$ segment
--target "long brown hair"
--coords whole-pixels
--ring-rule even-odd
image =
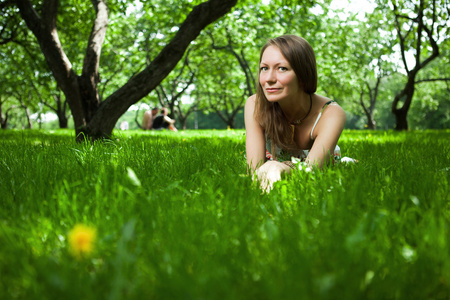
[[[264,52],[270,46],[274,46],[278,47],[285,58],[289,63],[297,77],[299,86],[307,93],[311,95],[315,93],[317,88],[317,72],[315,56],[314,52],[310,44],[304,39],[295,35],[283,35],[270,40],[263,46],[260,56],[260,63]],[[269,102],[265,96],[262,88],[259,82],[260,72],[258,74],[258,81],[256,95],[255,118],[261,125],[272,142],[282,148],[289,149],[295,147],[292,137],[292,130],[288,121],[285,117],[280,106],[277,102]]]

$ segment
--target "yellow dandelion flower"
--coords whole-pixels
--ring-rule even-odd
[[[86,256],[90,254],[93,250],[96,237],[96,230],[93,228],[82,224],[78,224],[68,233],[68,240],[70,248],[70,252],[77,258],[81,258]]]

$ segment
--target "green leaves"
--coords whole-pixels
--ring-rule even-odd
[[[392,127],[390,107],[393,98],[399,90],[398,83],[406,79],[392,73],[405,73],[396,30],[395,13],[398,17],[399,28],[405,29],[413,23],[409,16],[413,15],[420,1],[395,1],[381,0],[375,1],[373,11],[364,15],[331,8],[331,0],[311,1],[288,1],[284,0],[256,1],[240,1],[231,12],[206,28],[190,47],[189,64],[195,75],[193,82],[183,96],[204,111],[229,111],[222,116],[231,120],[234,111],[242,111],[242,101],[255,90],[258,71],[259,50],[268,38],[287,33],[303,36],[311,43],[316,53],[319,75],[319,93],[339,101],[346,111],[355,115],[355,122],[348,125],[361,127],[365,124],[358,119],[362,112],[359,102],[361,89],[367,102],[370,94],[364,88],[368,84],[373,86],[379,77],[387,77],[381,84],[378,104],[373,114],[382,128]],[[116,91],[151,63],[176,33],[180,25],[192,9],[202,1],[198,0],[168,1],[141,1],[113,0],[107,2],[109,10],[109,21],[99,67],[99,93],[101,102]],[[13,5],[2,7],[2,39],[6,41],[14,31],[15,43],[3,44],[0,59],[4,67],[1,72],[4,109],[19,104],[18,96],[10,96],[13,90],[24,98],[32,112],[47,112],[47,103],[56,106],[52,100],[59,90],[35,40],[19,17],[18,9]],[[95,14],[93,5],[89,1],[65,0],[60,2],[57,24],[59,38],[76,74],[80,75]],[[446,54],[449,48],[448,3],[443,0],[437,1],[437,9],[433,12],[431,1],[423,0],[426,25],[435,33],[439,32],[438,39],[442,60],[432,66],[418,79],[448,77]],[[422,83],[420,87],[416,87],[418,94],[424,94],[425,89],[436,91],[436,95],[416,98],[421,104],[411,106],[411,119],[414,126],[420,126],[418,120],[424,115],[423,108],[427,109],[426,114],[434,116],[428,126],[445,127],[447,118],[445,98],[448,93],[446,84]],[[403,32],[406,57],[414,55],[414,46],[418,40],[416,35]],[[423,31],[423,46],[420,51],[421,58],[427,58],[433,51]],[[161,85],[172,86],[182,66],[181,62]],[[152,93],[141,100],[145,102],[157,102],[156,94]],[[189,82],[190,73],[186,71],[179,81],[184,83]],[[12,120],[17,128],[22,126],[18,117]],[[41,3],[36,2],[35,8],[40,12]],[[239,58],[247,64],[244,69]],[[410,67],[414,61],[407,58]]]

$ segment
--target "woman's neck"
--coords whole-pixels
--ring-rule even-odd
[[[284,101],[280,101],[279,104],[285,116],[289,123],[297,121],[307,117],[308,113],[311,109],[312,104],[312,100],[313,95],[310,95],[306,93],[300,93],[296,98],[287,99]]]

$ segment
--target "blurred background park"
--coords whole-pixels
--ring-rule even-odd
[[[260,49],[269,38],[284,34],[297,34],[308,40],[315,50],[319,74],[318,93],[338,101],[347,113],[346,129],[441,129],[450,127],[450,59],[449,2],[444,0],[371,0],[359,1],[333,0],[299,0],[227,1],[228,11],[203,24],[203,29],[172,58],[167,50],[172,42],[182,38],[181,28],[194,28],[186,16],[204,1],[174,0],[133,1],[129,0],[95,1],[24,1],[0,0],[0,41],[0,117],[2,129],[46,129],[92,127],[106,120],[117,130],[122,122],[127,122],[129,129],[140,129],[144,112],[154,106],[167,107],[180,129],[243,128],[243,107],[247,98],[255,93]],[[138,95],[122,92],[139,78],[146,91]],[[174,65],[153,81],[152,76],[163,69],[158,62],[160,56]]]

